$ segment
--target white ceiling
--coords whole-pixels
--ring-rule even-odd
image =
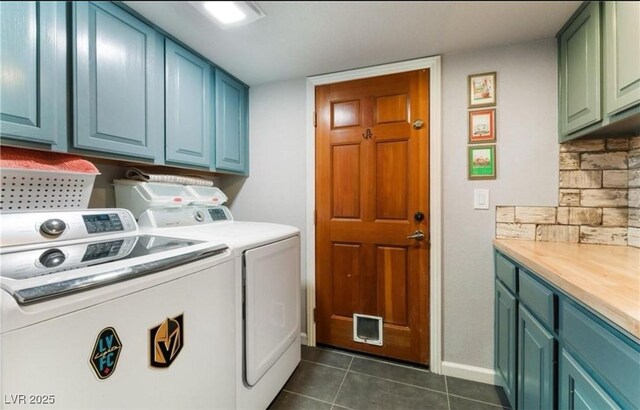
[[[395,1],[371,2],[271,2],[265,1],[257,2],[268,16],[252,24],[227,30],[220,29],[187,2],[125,1],[125,3],[154,23],[249,85],[253,85],[428,56],[553,37],[571,15],[580,6],[581,1],[511,2],[419,2]]]

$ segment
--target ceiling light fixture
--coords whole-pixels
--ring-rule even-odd
[[[190,1],[189,3],[198,10],[223,29],[226,29],[248,24],[266,16],[266,15],[255,2],[247,1]]]

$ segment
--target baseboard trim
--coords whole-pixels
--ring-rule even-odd
[[[301,344],[307,346],[308,346],[308,338],[307,333],[303,332],[301,332]]]
[[[447,361],[442,361],[442,375],[449,376],[484,383],[496,385],[496,372],[492,369],[461,364]]]

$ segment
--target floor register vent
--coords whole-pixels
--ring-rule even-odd
[[[381,346],[383,345],[383,319],[382,317],[359,314],[353,314],[353,340],[357,342]]]

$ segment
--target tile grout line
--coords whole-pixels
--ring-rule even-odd
[[[461,398],[467,400],[488,405],[495,407],[499,409],[506,409],[509,407],[506,407],[502,406],[504,405],[487,402],[481,400],[470,398],[471,397],[462,396],[455,394],[449,394],[449,395],[457,398]]]
[[[446,376],[442,376],[444,377],[445,385],[445,389],[447,397],[448,410],[451,410],[451,408],[449,396],[448,385],[447,378]]]
[[[360,371],[348,370],[353,373],[375,378],[391,382],[408,386],[428,391],[443,394],[447,394],[446,392],[425,387],[417,385],[399,381],[382,377],[366,373],[358,372]]]
[[[339,367],[331,365],[324,363],[312,361],[304,359],[301,359],[301,361],[309,363],[315,364],[334,369],[346,371],[347,369],[348,368]]]
[[[352,356],[355,358],[360,358],[364,360],[367,360],[376,362],[390,365],[407,369],[414,370],[425,373],[434,374],[434,373],[429,370],[402,364],[380,359],[370,357],[362,356]]]
[[[336,404],[336,401],[340,392],[341,388],[342,388],[345,381],[350,368],[353,361],[353,356],[346,370],[341,383],[335,395],[333,400],[332,407]]]
[[[326,401],[313,397],[299,393],[288,390],[283,388],[282,391],[295,395],[296,395],[317,401],[327,404],[334,405],[330,402]]]

